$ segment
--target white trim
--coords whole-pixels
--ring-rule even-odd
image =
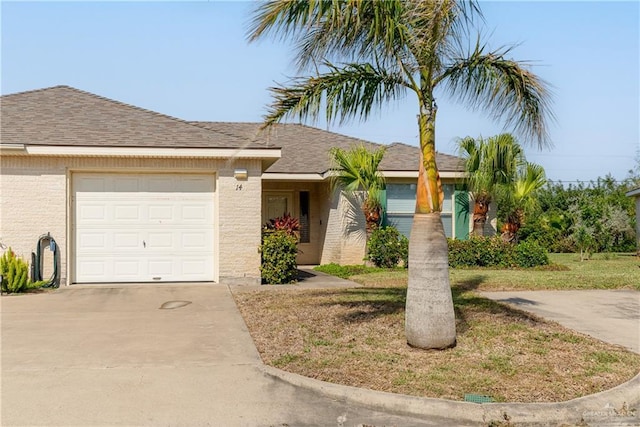
[[[306,174],[304,173],[262,173],[262,180],[287,181],[324,181],[327,177],[326,175],[315,173]]]
[[[318,173],[262,173],[262,180],[287,181],[323,181],[329,178],[333,173],[332,171],[328,171],[322,174]],[[383,176],[386,178],[409,178],[418,179],[418,171],[382,171]],[[440,172],[440,177],[445,179],[464,178],[468,175],[464,172],[452,172],[447,171],[443,172]]]
[[[627,192],[626,195],[626,196],[631,197],[636,196],[640,196],[640,187],[635,189],[634,189]]]
[[[385,178],[413,178],[418,179],[418,171],[381,171]],[[441,178],[464,178],[468,175],[464,172],[460,172],[440,171],[439,173]]]
[[[221,148],[163,148],[141,147],[92,147],[70,146],[22,146],[28,154],[39,155],[80,156],[91,156],[110,157],[125,156],[148,157],[170,157],[225,158],[262,159],[279,159],[281,156],[281,149],[243,149]]]

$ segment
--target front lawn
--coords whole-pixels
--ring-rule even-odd
[[[372,389],[418,396],[462,400],[467,393],[487,395],[497,401],[530,402],[547,402],[562,401],[608,389],[629,380],[640,371],[640,355],[569,330],[477,295],[474,290],[621,288],[640,289],[637,258],[621,255],[608,259],[596,259],[581,263],[575,255],[554,255],[551,261],[569,266],[567,271],[455,270],[451,272],[458,336],[457,347],[442,351],[424,351],[407,347],[404,335],[404,311],[406,291],[406,271],[398,270],[362,274],[351,278],[361,282],[365,287],[348,289],[306,290],[297,288],[250,291],[234,290],[234,296],[264,362],[281,369],[325,381]]]
[[[450,276],[451,284],[470,289],[475,289],[483,291],[550,290],[575,289],[631,289],[640,290],[640,259],[632,254],[595,254],[591,260],[581,262],[578,254],[550,254],[552,266],[539,269],[491,269],[487,268],[467,269],[450,269]],[[407,274],[406,270],[397,269],[364,274],[356,274],[348,278],[369,287],[396,285],[407,285]]]

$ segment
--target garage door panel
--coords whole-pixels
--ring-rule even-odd
[[[103,221],[107,219],[107,211],[104,205],[100,204],[84,204],[79,208],[78,213],[78,220],[83,222],[88,221]]]
[[[106,273],[107,267],[105,260],[88,258],[80,261],[77,265],[78,274],[89,279],[93,278],[95,282],[95,280],[104,277]]]
[[[163,259],[159,258],[157,259],[153,259],[148,262],[148,270],[153,279],[158,280],[166,280],[171,277],[176,277],[175,264],[172,260],[168,258]]]
[[[212,281],[214,277],[213,212],[213,200],[214,178],[209,175],[169,175],[145,174],[116,176],[93,174],[74,174],[73,181],[75,208],[75,238],[76,282]]]
[[[147,246],[149,250],[162,250],[163,252],[170,251],[174,248],[175,244],[174,239],[174,233],[168,232],[149,232],[148,235],[148,241]]]
[[[140,248],[142,240],[144,240],[140,232],[113,232],[113,246],[109,249],[113,250],[124,249]]]
[[[143,220],[142,210],[141,207],[135,204],[131,203],[132,204],[117,204],[112,207],[113,216],[112,216],[114,223],[122,223],[139,222]]]
[[[176,221],[177,219],[174,210],[176,210],[171,200],[169,200],[163,204],[152,204],[148,206],[148,219],[151,221]]]
[[[136,278],[140,276],[142,272],[141,269],[141,263],[136,260],[130,258],[125,259],[114,259],[112,263],[114,276],[118,278],[131,280]]]

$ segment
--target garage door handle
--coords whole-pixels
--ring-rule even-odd
[[[143,239],[143,247],[146,248],[146,243]]]

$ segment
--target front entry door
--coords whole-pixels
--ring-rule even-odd
[[[295,216],[295,212],[293,212],[293,194],[289,192],[265,192],[263,199],[263,216],[262,220],[263,224],[267,223],[270,219],[281,217],[286,214],[290,214],[291,216]]]

